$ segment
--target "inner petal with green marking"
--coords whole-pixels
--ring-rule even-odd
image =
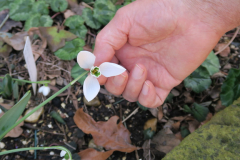
[[[95,77],[97,78],[101,75],[100,68],[99,67],[95,67],[93,66],[90,71],[90,74]]]

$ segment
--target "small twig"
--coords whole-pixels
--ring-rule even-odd
[[[135,155],[137,160],[139,160],[139,156],[137,150],[135,150]]]
[[[93,9],[93,8],[84,2],[82,2],[82,5],[86,7],[91,9],[92,11]]]
[[[76,150],[76,148],[75,148],[69,144],[65,142],[63,143],[74,150]]]
[[[54,120],[55,122],[59,128],[64,134],[64,137],[67,142],[67,138],[66,133],[63,126],[62,128],[54,118]]]
[[[43,63],[47,65],[51,65],[56,67],[59,68],[59,69],[69,73],[70,75],[70,72],[56,65],[50,63],[44,62],[40,62],[38,63]]]
[[[130,118],[130,117],[138,112],[139,107],[137,108],[126,118],[121,122],[123,123]]]
[[[216,55],[220,53],[228,47],[233,41],[236,37],[240,29],[240,26],[238,26],[233,36],[229,42],[227,42],[229,43],[225,45],[227,46],[225,46],[221,49],[214,54]]]
[[[0,25],[0,30],[2,27],[8,19],[9,18],[9,14],[7,14],[5,18]]]
[[[53,19],[62,12],[58,12],[52,16],[51,19]]]

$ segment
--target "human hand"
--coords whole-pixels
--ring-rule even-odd
[[[96,57],[95,66],[107,61],[119,63],[129,71],[118,76],[109,78],[101,76],[99,79],[100,84],[105,84],[106,89],[110,92],[116,95],[122,94],[125,99],[132,102],[137,100],[143,105],[147,107],[156,107],[162,104],[172,88],[176,86],[180,83],[203,62],[214,47],[220,38],[229,28],[219,24],[215,26],[221,19],[212,21],[205,18],[208,13],[202,12],[200,8],[198,13],[193,6],[191,6],[183,0],[178,1],[166,0],[138,0],[120,9],[112,20],[97,36],[94,53]]]

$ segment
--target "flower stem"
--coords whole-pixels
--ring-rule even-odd
[[[35,81],[37,82],[33,81],[24,80],[13,78],[12,79],[12,80],[21,82],[30,83],[44,84],[47,84],[51,82],[52,81],[47,80],[43,81]],[[2,79],[5,77],[0,77]]]
[[[64,147],[60,146],[54,146],[50,147],[36,147],[22,148],[9,150],[1,152],[0,151],[0,156],[3,155],[11,153],[23,151],[36,150],[40,150],[55,149],[62,150],[66,151],[69,156],[69,159],[72,160],[72,156],[70,151]]]
[[[39,109],[45,105],[50,101],[53,99],[68,88],[69,87],[75,83],[77,81],[83,76],[89,72],[90,71],[86,71],[84,72],[79,76],[63,88],[50,97],[46,100],[36,107],[30,112],[23,117],[19,120],[12,126],[7,129],[4,133],[1,133],[0,138],[0,140],[10,131],[15,127],[18,125],[31,115]]]

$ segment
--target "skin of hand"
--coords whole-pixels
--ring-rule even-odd
[[[118,10],[114,18],[102,30],[97,36],[94,52],[96,59],[95,65],[97,66],[104,62],[113,62],[118,63],[128,70],[124,73],[117,76],[108,78],[101,76],[99,79],[100,84],[105,84],[105,88],[111,93],[115,95],[122,95],[127,100],[132,102],[137,101],[147,107],[157,107],[161,105],[173,87],[177,86],[203,62],[225,32],[237,26],[235,25],[225,25],[220,17],[212,16],[215,20],[211,20],[211,14],[203,11],[206,7],[198,8],[199,4],[195,5],[184,0],[138,0]]]

